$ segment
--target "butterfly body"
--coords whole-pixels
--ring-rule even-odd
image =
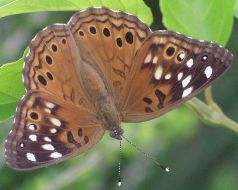
[[[57,24],[47,27],[37,34],[30,43],[23,70],[23,77],[26,93],[18,105],[13,124],[13,129],[6,140],[5,147],[6,160],[9,166],[18,170],[29,170],[52,165],[82,153],[89,149],[99,142],[107,130],[112,138],[120,140],[123,133],[120,122],[137,122],[146,121],[157,117],[169,111],[193,97],[219,77],[232,65],[233,55],[226,49],[214,43],[196,40],[172,31],[160,31],[152,32],[149,27],[136,17],[126,13],[105,8],[90,8],[74,14],[67,24]]]
[[[82,85],[85,90],[85,92],[89,98],[92,103],[93,101],[96,114],[97,116],[100,121],[102,121],[104,127],[110,131],[110,135],[114,138],[119,139],[121,139],[122,130],[120,127],[120,116],[117,109],[112,97],[110,93],[108,88],[106,88],[105,83],[99,73],[92,67],[90,63],[84,63],[84,61],[81,61],[80,71],[81,81]]]

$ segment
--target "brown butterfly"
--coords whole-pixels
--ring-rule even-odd
[[[136,17],[126,13],[113,11],[106,8],[89,8],[74,15],[67,24],[55,24],[44,29],[31,41],[23,70],[23,76],[26,93],[17,107],[13,128],[6,141],[5,147],[6,160],[9,166],[18,170],[29,170],[55,164],[73,156],[80,154],[99,142],[105,131],[109,131],[111,137],[121,140],[123,132],[120,122],[138,122],[150,120],[163,114],[183,103],[197,94],[225,72],[231,65],[233,58],[232,54],[226,49],[214,43],[195,40],[172,31],[158,31],[152,32],[149,27]]]

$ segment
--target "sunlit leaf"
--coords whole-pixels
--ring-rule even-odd
[[[44,11],[60,11],[73,10],[77,11],[83,9],[93,6],[103,6],[117,10],[120,10],[128,12],[137,16],[142,19],[142,20],[148,24],[152,24],[152,14],[150,8],[146,6],[143,0],[87,0],[43,0],[39,1],[31,0],[3,0],[1,1],[0,2],[0,17],[16,14],[22,13],[26,13]]]
[[[0,67],[0,121],[6,120],[7,119],[11,117],[15,111],[17,105],[20,99],[23,95],[24,93],[24,89],[22,81],[22,72],[23,58],[22,58],[17,61],[13,63],[5,64],[4,66]]]
[[[223,1],[225,0],[210,0],[212,1],[204,0],[189,1],[181,0],[160,0],[160,6],[163,16],[163,23],[168,29],[177,31],[189,36],[196,38],[205,40],[214,41],[222,45],[226,44],[230,36],[232,30],[233,22],[233,12],[235,0]]]
[[[238,0],[236,0],[236,2],[234,8],[234,12],[233,13],[236,18],[238,18]]]

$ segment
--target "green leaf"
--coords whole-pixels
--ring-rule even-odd
[[[236,2],[234,6],[234,10],[233,14],[237,19],[238,17],[238,0],[236,0]]]
[[[22,58],[17,61],[13,63],[9,63],[4,65],[0,68],[0,121],[3,121],[11,117],[14,113],[17,105],[20,99],[23,95],[24,93],[24,89],[22,81],[22,74],[23,58]]]
[[[141,19],[148,24],[151,24],[153,20],[152,15],[150,8],[146,6],[143,0],[87,0],[43,0],[39,1],[31,0],[0,0],[0,17],[16,14],[22,13],[26,13],[44,11],[58,11],[73,10],[77,11],[83,9],[93,6],[104,6],[116,10],[120,10],[128,12],[137,16]]]
[[[194,38],[212,41],[214,41],[222,45],[226,44],[230,36],[232,30],[233,24],[233,12],[235,0],[197,0],[193,1],[179,0],[160,0],[160,6],[163,16],[163,23],[169,30],[173,30],[177,31]]]

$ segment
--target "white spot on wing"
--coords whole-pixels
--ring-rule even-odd
[[[155,56],[153,59],[152,63],[155,64],[156,64],[158,60],[158,56]]]
[[[42,148],[45,150],[55,150],[55,148],[50,144],[45,144],[41,146],[43,147]]]
[[[155,74],[154,75],[155,79],[158,80],[161,78],[163,71],[163,69],[160,65],[156,70]]]
[[[32,124],[31,124],[27,127],[31,130],[34,131],[35,129],[34,125]]]
[[[47,102],[45,103],[46,107],[47,107],[51,109],[55,107],[55,104],[54,104],[50,102]]]
[[[29,161],[37,162],[36,161],[36,159],[34,154],[32,153],[26,153],[26,156]]]
[[[185,56],[185,54],[186,53],[182,52],[177,56],[182,60],[184,60]]]
[[[22,144],[21,142],[20,147],[23,148],[24,146],[23,142]]]
[[[207,78],[210,78],[213,72],[212,68],[210,67],[212,66],[208,66],[208,68],[207,66],[204,72]]]
[[[150,63],[152,58],[152,54],[150,52],[146,57],[144,61],[144,63]]]
[[[44,137],[43,139],[47,142],[52,142],[52,140],[48,137]]]
[[[32,141],[37,141],[37,136],[32,134],[33,135],[29,135],[29,139]]]
[[[54,118],[50,118],[51,123],[56,126],[59,127],[61,126],[61,121],[58,119]]]
[[[51,113],[51,110],[47,108],[43,109],[46,111],[44,112]]]
[[[180,72],[177,76],[178,81],[182,79],[181,78],[183,77],[183,72]]]
[[[58,152],[54,152],[50,154],[50,157],[53,158],[58,158],[62,157],[62,154]]]
[[[192,75],[187,76],[184,80],[183,78],[182,84],[183,88],[187,86],[191,80],[192,79]]]
[[[187,88],[187,89],[183,91],[182,98],[183,98],[189,95],[189,93],[190,95],[193,89],[193,87],[191,87]]]
[[[50,133],[54,134],[55,133],[58,131],[54,128],[52,128],[51,130],[50,128]]]
[[[169,74],[166,74],[164,78],[167,80],[169,80],[171,78],[172,74],[171,73],[167,73]]]
[[[186,64],[190,69],[193,65],[193,59],[192,58],[190,59],[186,62]]]

